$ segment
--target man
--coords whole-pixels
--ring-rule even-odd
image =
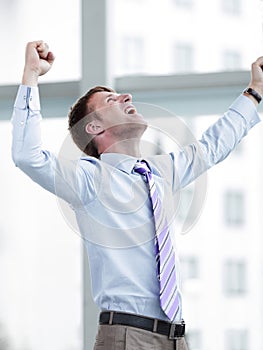
[[[99,87],[92,89],[79,99],[69,112],[69,129],[74,142],[84,153],[78,161],[66,160],[42,149],[40,135],[40,111],[38,89],[38,77],[48,72],[54,61],[54,56],[43,41],[35,41],[27,44],[24,72],[15,103],[13,117],[13,140],[12,153],[15,164],[40,185],[68,202],[75,213],[80,232],[84,239],[90,263],[93,297],[102,312],[100,316],[100,324],[94,349],[142,349],[183,350],[187,349],[184,337],[181,296],[178,283],[178,272],[176,260],[171,240],[175,209],[174,204],[175,194],[209,168],[224,159],[259,120],[256,108],[263,94],[262,56],[252,66],[250,84],[224,115],[202,135],[202,139],[186,147],[176,154],[159,155],[142,159],[140,149],[140,139],[147,127],[147,123],[132,104],[132,97],[128,94],[119,94],[109,88]],[[169,271],[164,281],[165,272]]]

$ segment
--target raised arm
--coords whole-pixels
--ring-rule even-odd
[[[191,182],[209,168],[225,159],[252,127],[260,121],[256,108],[263,93],[263,57],[259,57],[251,66],[251,79],[248,86],[253,91],[245,89],[243,93],[235,100],[224,115],[204,132],[200,140],[192,144],[185,147],[175,156],[172,155],[178,179],[176,188],[185,186]]]
[[[15,164],[34,181],[49,191],[55,194],[74,205],[79,204],[80,194],[89,198],[85,189],[90,187],[85,185],[86,181],[92,181],[89,177],[89,172],[83,176],[83,170],[79,167],[77,162],[59,158],[59,160],[52,152],[42,149],[41,132],[41,120],[40,105],[38,87],[38,77],[47,73],[51,68],[55,58],[53,53],[49,51],[48,45],[41,41],[35,41],[27,44],[25,58],[25,63],[22,80],[22,84],[19,88],[15,102],[12,120],[13,128],[12,156]]]

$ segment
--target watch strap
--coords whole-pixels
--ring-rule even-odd
[[[247,88],[242,92],[248,94],[254,97],[257,102],[260,103],[262,99],[262,96],[257,92],[253,89],[251,88]]]

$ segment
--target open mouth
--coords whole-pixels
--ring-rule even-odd
[[[131,106],[127,106],[124,110],[125,113],[128,114],[136,114],[137,112],[135,107],[130,105]]]

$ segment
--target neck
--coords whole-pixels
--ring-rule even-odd
[[[113,142],[106,146],[105,144],[105,146],[101,153],[119,153],[124,154],[135,157],[139,157],[141,156],[140,147],[140,140],[138,139],[127,139],[129,140],[125,140]]]

